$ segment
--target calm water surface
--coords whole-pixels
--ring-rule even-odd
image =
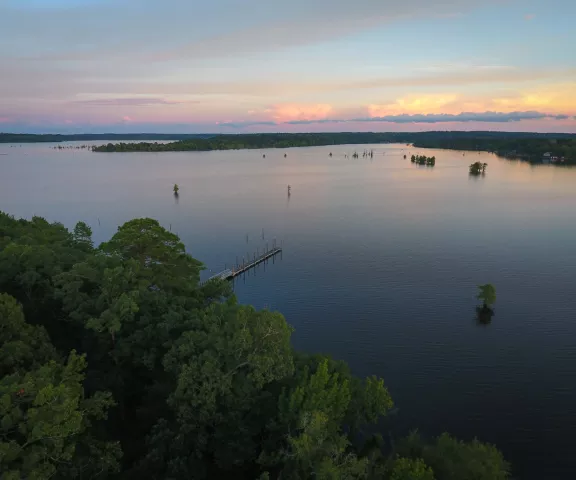
[[[356,374],[383,376],[400,410],[390,421],[397,433],[416,427],[431,435],[447,430],[459,436],[493,442],[500,446],[522,480],[574,478],[576,470],[575,443],[576,421],[576,169],[514,163],[492,155],[409,148],[404,145],[341,146],[258,151],[98,154],[85,151],[54,151],[47,145],[1,146],[0,171],[0,209],[23,218],[37,214],[72,227],[79,219],[91,224],[96,242],[108,239],[123,222],[135,217],[152,216],[181,236],[191,254],[206,263],[205,278],[275,240],[283,243],[283,255],[234,282],[240,301],[281,311],[296,330],[293,340],[298,349],[324,352],[348,362]],[[499,296],[492,324],[483,327],[475,322],[476,284],[494,282]],[[402,157],[410,152],[437,156],[436,168],[417,167]],[[485,178],[468,178],[467,165],[478,160],[489,164]],[[374,148],[374,158],[351,159],[343,155]],[[174,182],[181,186],[178,203],[171,194]]]

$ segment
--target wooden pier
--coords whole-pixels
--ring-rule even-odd
[[[208,281],[215,279],[226,280],[231,279],[251,269],[270,258],[282,252],[282,248],[278,247],[275,247],[270,250],[267,250],[262,254],[258,256],[254,255],[255,256],[247,261],[243,259],[242,263],[237,265],[231,269],[226,269],[210,277]]]

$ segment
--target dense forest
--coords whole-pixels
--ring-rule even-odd
[[[414,144],[416,147],[479,151],[486,151],[493,152],[501,156],[524,159],[534,163],[541,163],[545,161],[551,161],[559,164],[576,165],[576,136],[568,137],[554,137],[550,136],[526,137],[512,135],[491,137],[476,136],[471,134],[467,136],[455,136],[420,138],[415,140]]]
[[[429,440],[416,433],[391,442],[388,434],[393,403],[382,378],[355,378],[345,364],[323,355],[307,355],[291,348],[292,329],[280,313],[238,304],[226,281],[198,282],[203,265],[187,253],[179,239],[151,219],[137,219],[123,224],[109,241],[94,247],[89,226],[80,221],[72,231],[37,216],[28,221],[0,213],[0,471],[2,480],[119,478],[126,479],[283,479],[496,480],[508,478],[508,466],[496,448],[475,440],[464,442],[445,434]]]

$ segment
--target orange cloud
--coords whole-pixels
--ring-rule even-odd
[[[399,98],[392,102],[384,104],[369,104],[366,108],[371,118],[393,115],[412,114],[457,114],[461,112],[471,112],[478,113],[490,111],[496,111],[505,113],[523,111],[537,111],[552,114],[561,114],[572,115],[576,114],[576,82],[571,83],[543,85],[537,88],[522,90],[513,93],[508,96],[491,97],[487,95],[479,96],[467,96],[459,94],[435,94],[413,95]]]
[[[331,105],[325,104],[277,104],[267,111],[275,121],[282,123],[283,122],[302,120],[319,120],[326,119],[333,109]]]
[[[492,99],[492,104],[500,109],[511,111],[516,110],[525,110],[536,109],[553,113],[557,113],[572,114],[576,113],[576,82],[564,84],[543,86],[539,88],[525,91],[513,96],[501,98]]]
[[[421,114],[434,113],[448,113],[448,107],[455,104],[459,97],[454,94],[432,94],[428,95],[409,96],[397,99],[395,102],[388,104],[371,104],[367,106],[370,117],[381,117],[387,115],[394,115],[408,113],[417,113]]]

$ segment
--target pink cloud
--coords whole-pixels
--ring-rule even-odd
[[[529,21],[533,20],[536,16],[535,14],[526,14],[524,17],[525,20]]]
[[[140,97],[129,97],[127,98],[104,98],[74,101],[73,103],[88,106],[109,106],[113,107],[124,106],[141,106],[164,105],[176,105],[186,103],[200,103],[196,101],[169,100],[162,98]]]
[[[321,120],[326,119],[333,109],[331,105],[325,104],[277,104],[267,111],[275,121],[281,123],[290,121],[307,120]]]

